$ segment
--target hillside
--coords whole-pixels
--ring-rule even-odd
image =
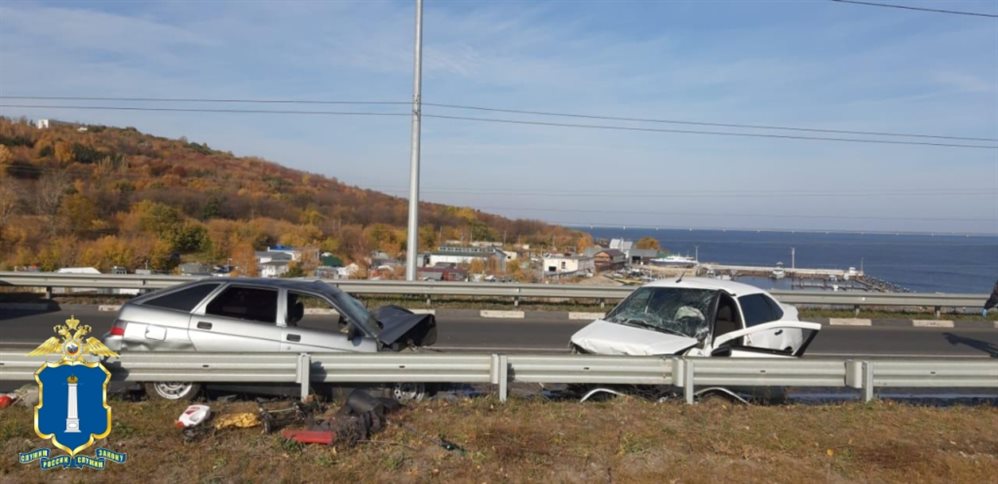
[[[252,267],[253,252],[277,243],[332,252],[347,260],[360,261],[374,249],[398,256],[404,253],[408,200],[345,184],[332,178],[287,168],[259,158],[237,156],[182,139],[168,139],[141,133],[135,129],[50,122],[49,128],[40,129],[25,120],[0,119],[0,267],[38,266],[45,271],[67,266],[94,266],[106,271],[114,265],[170,271],[183,259],[222,264],[229,260],[244,268]],[[538,221],[509,219],[465,208],[423,202],[420,206],[420,247],[424,250],[436,247],[444,239],[504,240],[542,246],[552,244],[574,247],[579,233]]]

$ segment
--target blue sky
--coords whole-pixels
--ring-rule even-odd
[[[424,16],[424,102],[646,118],[998,138],[998,20],[842,4],[827,1],[577,2],[484,2],[427,0]],[[670,227],[998,233],[998,150],[752,138],[515,125],[426,118],[423,125],[423,199],[560,223],[636,225]],[[412,94],[413,2],[36,2],[0,1],[0,95],[408,101]],[[404,116],[358,117],[141,112],[0,108],[0,114],[130,126],[158,135],[187,138],[242,155],[252,155],[394,194],[407,194],[410,120]],[[536,117],[425,107],[426,114],[684,129],[690,126]],[[146,103],[141,106],[408,112],[407,106],[306,106],[162,104]],[[905,2],[905,4],[998,13],[998,1]],[[82,102],[1,100],[5,104],[89,104]],[[766,132],[707,127],[714,131]],[[957,142],[993,146],[998,142]]]

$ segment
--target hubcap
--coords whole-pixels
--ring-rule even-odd
[[[183,382],[159,382],[154,385],[157,394],[162,397],[168,399],[180,399],[190,392],[192,385],[191,383]]]

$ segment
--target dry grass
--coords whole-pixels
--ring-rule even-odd
[[[102,472],[57,470],[42,473],[36,465],[18,465],[16,455],[44,444],[33,434],[29,409],[0,410],[0,481],[23,482],[100,480],[170,482],[320,482],[324,481],[477,482],[724,482],[995,482],[998,475],[998,409],[991,407],[928,408],[886,403],[821,406],[735,407],[717,404],[690,406],[679,403],[656,404],[631,398],[599,403],[513,401],[503,404],[487,398],[418,404],[397,414],[385,431],[355,449],[289,445],[276,435],[261,435],[258,429],[221,431],[198,442],[185,443],[171,424],[184,406],[171,402],[114,403],[115,425],[106,447],[129,453],[129,462]],[[466,454],[445,451],[431,440],[440,434],[466,448]],[[252,404],[215,404],[218,410],[232,411]]]

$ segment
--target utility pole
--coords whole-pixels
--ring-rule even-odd
[[[795,247],[793,247],[792,246],[791,251],[792,269],[795,269]]]
[[[423,9],[422,0],[416,0],[415,42],[414,59],[414,88],[412,110],[410,184],[406,264],[406,281],[416,281],[416,264],[418,253],[418,219],[419,197],[419,178],[421,119],[421,67],[422,29],[422,13]]]

